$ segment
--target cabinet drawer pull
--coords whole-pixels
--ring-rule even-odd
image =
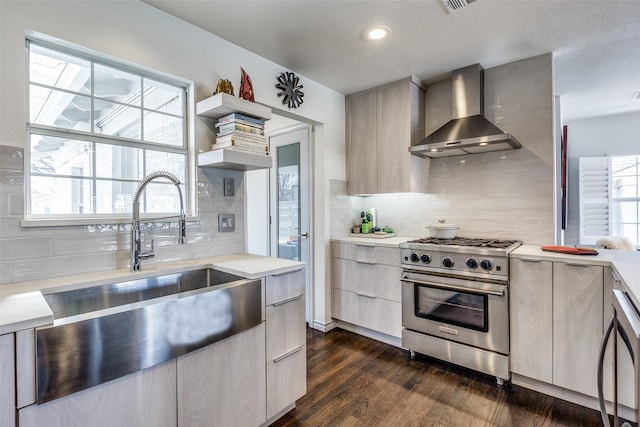
[[[588,267],[591,265],[585,264],[569,263],[565,263],[565,265],[575,267],[580,267],[585,268],[583,267]]]
[[[520,261],[530,263],[540,263],[541,261],[542,260],[526,259],[520,259],[518,258]]]
[[[369,294],[358,292],[356,292],[356,295],[372,299],[376,299],[377,297],[377,296]]]
[[[373,248],[375,248],[375,245],[369,244],[355,244],[356,247]]]
[[[290,274],[295,273],[301,270],[292,270],[294,271],[289,271],[280,273],[276,273],[271,275],[273,277],[277,277],[284,276]]]
[[[377,263],[375,262],[367,261],[355,260],[356,263],[370,265],[374,265]]]
[[[622,281],[615,275],[614,271],[611,271],[611,275],[613,279],[616,283],[620,283]]]
[[[276,302],[271,305],[275,306],[278,306],[286,304],[293,301],[301,299],[304,295],[305,294],[301,294],[301,295],[296,296],[280,301]]]
[[[304,345],[302,345],[298,347],[274,359],[274,363],[277,363],[281,361],[298,352],[303,349]]]

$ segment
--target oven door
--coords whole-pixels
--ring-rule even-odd
[[[402,323],[404,328],[449,340],[508,355],[509,351],[508,291],[508,285],[448,277],[443,277],[421,273],[404,272],[402,278]]]

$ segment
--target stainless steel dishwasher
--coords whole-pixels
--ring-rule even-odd
[[[626,292],[618,289],[613,289],[613,305],[614,313],[606,328],[601,344],[598,368],[598,395],[603,423],[605,427],[612,427],[606,409],[603,389],[604,363],[606,349],[609,339],[613,335],[614,384],[613,411],[614,427],[619,426],[622,421],[622,427],[632,427],[629,422],[622,420],[618,417],[618,368],[618,351],[629,351],[632,360],[634,381],[636,388],[635,396],[636,412],[636,418],[639,423],[640,421],[640,311],[633,303]],[[625,345],[621,350],[617,344],[619,335]]]

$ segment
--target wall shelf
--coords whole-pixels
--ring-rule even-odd
[[[229,149],[219,149],[198,154],[198,166],[246,171],[251,170],[263,169],[272,167],[272,157],[264,154],[257,154]]]
[[[239,113],[266,120],[271,119],[271,109],[267,107],[224,93],[220,93],[199,101],[196,105],[196,115],[211,119],[216,119],[232,113]],[[225,148],[201,153],[198,156],[198,166],[216,168],[238,170],[244,171],[251,170],[270,168],[272,167],[272,157],[264,154],[257,154]]]
[[[249,101],[224,93],[220,93],[199,101],[196,105],[196,114],[200,116],[212,119],[217,119],[221,117],[235,112],[267,120],[271,120],[271,109],[262,105]]]

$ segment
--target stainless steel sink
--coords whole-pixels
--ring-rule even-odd
[[[261,281],[247,279],[210,269],[203,269],[51,293],[43,295],[54,313],[54,324],[36,329],[36,354],[37,402],[42,403],[148,368],[251,328],[263,321]]]

